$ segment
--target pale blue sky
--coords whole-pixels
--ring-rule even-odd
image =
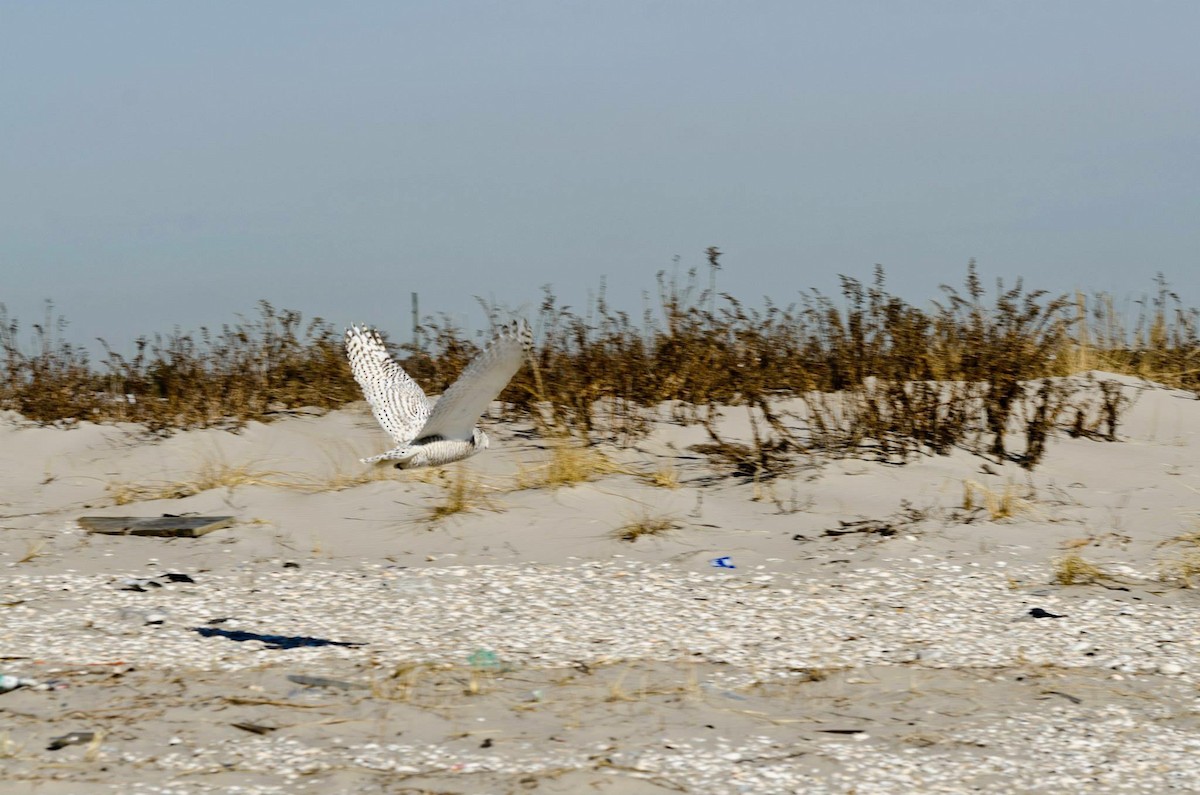
[[[102,335],[121,347],[139,333],[218,324],[264,299],[339,323],[369,322],[407,339],[409,291],[417,290],[425,311],[448,311],[480,326],[474,294],[533,309],[546,282],[577,306],[607,273],[612,302],[637,313],[658,269],[702,264],[706,245],[726,251],[720,286],[749,301],[765,294],[785,304],[803,287],[835,288],[838,272],[869,279],[874,262],[886,266],[893,290],[922,302],[944,281],[958,282],[971,256],[989,281],[998,276],[1057,291],[1078,287],[1139,296],[1161,269],[1191,304],[1200,304],[1200,3],[1072,1],[702,2],[596,0],[592,2],[15,2],[0,0],[0,300],[28,326],[44,298],[54,298],[78,340]]]

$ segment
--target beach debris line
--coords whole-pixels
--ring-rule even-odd
[[[184,516],[164,515],[156,517],[129,517],[84,516],[77,519],[78,524],[90,533],[98,534],[196,538],[219,529],[225,528],[235,523],[236,516]]]

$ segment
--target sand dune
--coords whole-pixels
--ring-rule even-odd
[[[239,434],[206,429],[154,440],[134,426],[33,427],[10,413],[0,423],[0,672],[32,683],[0,695],[3,792],[732,792],[1193,791],[1199,737],[1194,702],[1200,675],[1200,605],[1186,578],[1200,567],[1200,403],[1193,395],[1123,380],[1136,399],[1114,443],[1055,436],[1044,463],[1031,473],[963,451],[896,464],[800,457],[789,474],[755,483],[724,475],[691,447],[704,432],[657,418],[650,435],[627,447],[599,445],[593,481],[543,486],[556,452],[528,426],[491,425],[492,450],[446,470],[369,469],[356,461],[388,444],[363,405],[249,426]],[[78,517],[192,514],[236,516],[236,525],[195,539],[89,535],[76,524]],[[92,738],[52,751],[51,741],[74,731]],[[723,429],[736,436],[741,418],[731,411]]]

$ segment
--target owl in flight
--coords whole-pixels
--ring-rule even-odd
[[[529,324],[522,319],[502,328],[435,403],[429,400],[422,389],[389,355],[378,333],[372,328],[353,326],[346,331],[346,350],[352,371],[377,421],[396,442],[396,446],[384,453],[364,459],[364,463],[395,461],[395,467],[402,469],[443,465],[475,455],[490,446],[488,437],[476,424],[480,416],[498,395],[521,366],[524,356],[532,347],[533,337]]]

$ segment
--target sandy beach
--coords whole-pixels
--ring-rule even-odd
[[[1193,394],[1108,375],[1135,399],[1113,442],[1056,435],[1033,472],[964,451],[895,464],[799,457],[789,474],[760,481],[730,476],[690,446],[705,441],[703,429],[674,423],[664,408],[642,440],[563,453],[524,424],[486,423],[493,449],[447,469],[404,472],[357,463],[386,448],[386,439],[362,403],[327,413],[303,411],[235,433],[213,429],[153,438],[134,425],[35,426],[11,413],[0,421],[0,671],[21,685],[0,694],[0,793],[598,793],[1193,792],[1200,772],[1200,600],[1189,579],[1200,573],[1200,403]],[[233,524],[195,539],[104,535],[83,530],[79,517],[234,516]],[[593,479],[564,485],[557,469],[565,455]],[[746,432],[742,415],[731,409],[721,428],[733,439]]]

